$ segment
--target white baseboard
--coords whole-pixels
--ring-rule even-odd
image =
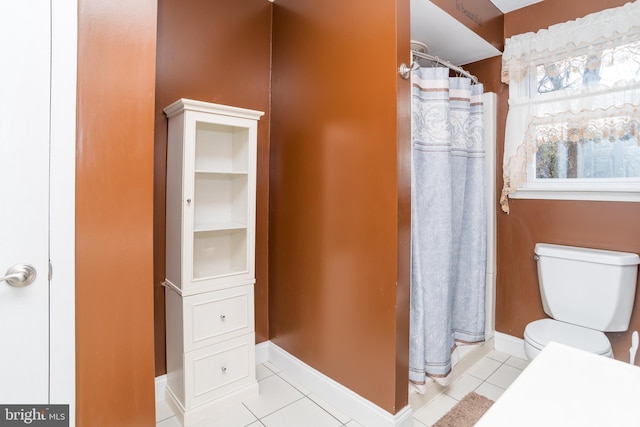
[[[269,351],[270,341],[266,341],[264,342],[259,343],[255,345],[256,356],[255,354],[256,365],[269,361]]]
[[[524,348],[524,340],[519,338],[515,337],[502,333],[496,331],[494,337],[494,346],[495,350],[526,360],[527,358]]]
[[[410,406],[408,405],[394,415],[390,413],[306,364],[271,342],[268,342],[268,360],[289,375],[293,379],[302,384],[322,399],[359,423],[368,427],[412,427],[412,411]]]
[[[383,409],[342,385],[316,370],[269,341],[256,344],[256,365],[268,361],[274,364],[294,380],[302,384],[313,393],[337,409],[366,427],[412,427],[412,411],[409,404],[396,414],[392,414]],[[155,386],[156,402],[165,400],[166,381],[166,374],[155,378]]]
[[[155,378],[155,402],[157,402],[165,400],[165,391],[167,383],[167,378],[166,374],[156,377]]]

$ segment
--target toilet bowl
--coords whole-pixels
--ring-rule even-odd
[[[611,358],[613,357],[612,347],[610,342],[604,333],[600,331],[551,319],[545,318],[529,323],[525,329],[524,336],[524,348],[528,359],[532,360],[549,342],[553,341],[599,355]]]

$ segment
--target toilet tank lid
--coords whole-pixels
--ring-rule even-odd
[[[596,263],[612,265],[636,265],[640,264],[640,257],[637,253],[624,252],[578,247],[560,245],[544,243],[536,243],[534,251],[536,255],[550,257],[575,260]]]

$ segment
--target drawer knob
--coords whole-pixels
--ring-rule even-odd
[[[227,369],[226,367],[222,367],[221,370],[223,374],[226,373]]]
[[[223,322],[226,318],[226,315],[222,314],[221,316],[220,314],[220,318]]]

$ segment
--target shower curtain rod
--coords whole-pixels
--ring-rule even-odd
[[[467,71],[460,67],[456,66],[445,60],[438,57],[411,49],[412,56],[438,63],[462,75],[471,79],[474,83],[478,83],[478,79],[473,75]],[[416,63],[412,63],[411,69],[417,69]]]

